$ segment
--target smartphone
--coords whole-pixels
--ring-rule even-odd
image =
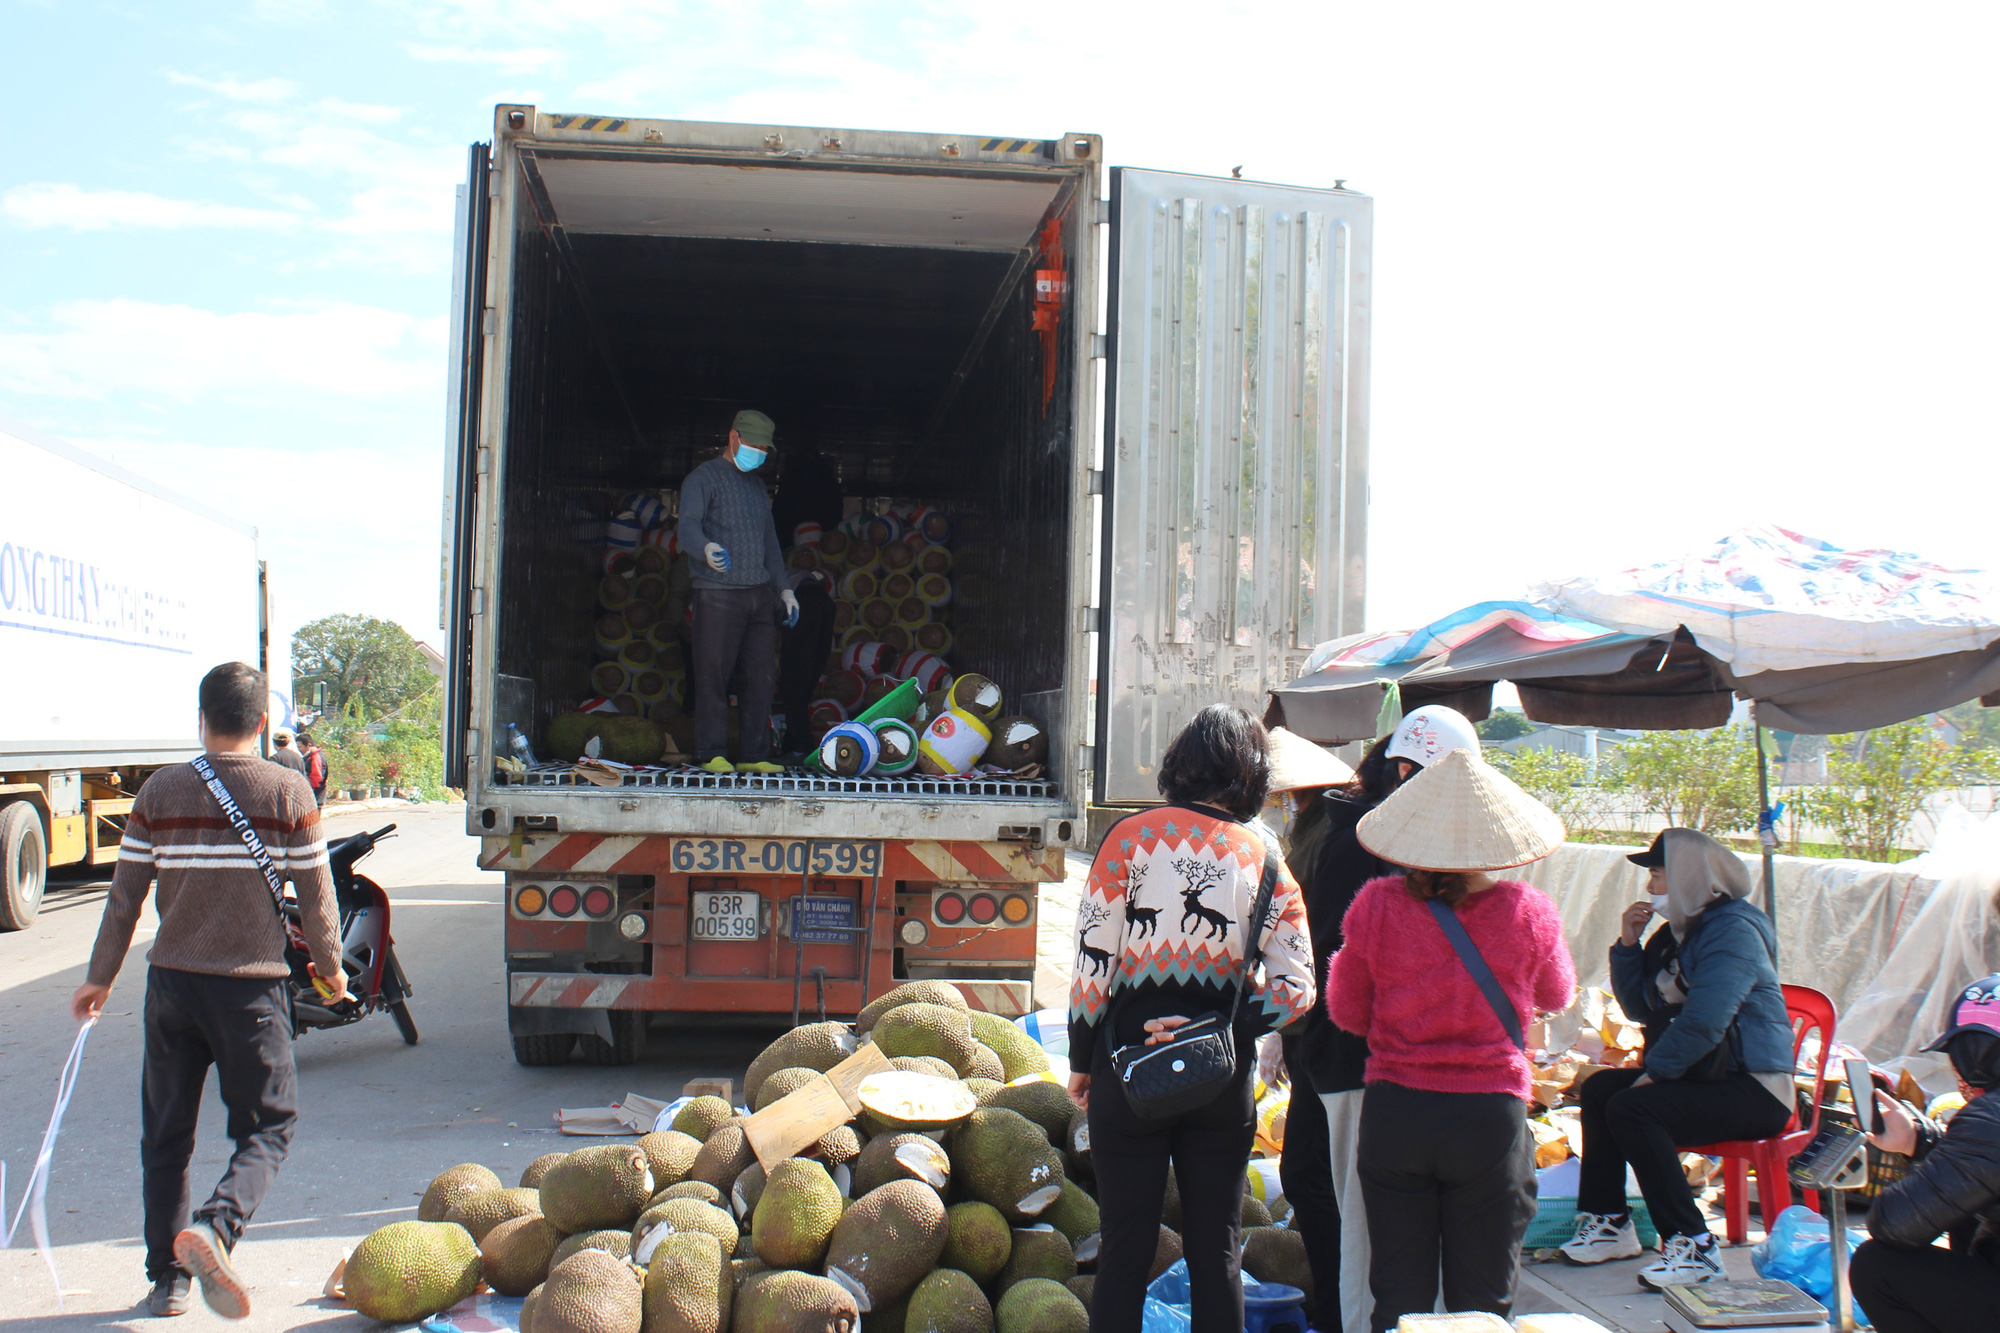
[[[1855,1108],[1857,1126],[1865,1124],[1869,1133],[1878,1135],[1884,1132],[1885,1124],[1879,1101],[1876,1097],[1869,1064],[1866,1060],[1849,1058],[1843,1062],[1851,1099]]]

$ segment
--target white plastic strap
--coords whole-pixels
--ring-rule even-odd
[[[54,1150],[63,1120],[77,1081],[84,1045],[96,1019],[85,1019],[81,1025],[70,1053],[59,1076],[57,1095],[49,1122],[20,1205],[0,1241],[0,1247],[9,1247],[25,1213],[29,1218],[38,1253],[48,1268],[55,1287],[58,1310],[63,1309],[62,1291],[49,1241],[45,1204],[46,1188]],[[0,1220],[4,1220],[4,1204],[6,1188],[5,1163],[0,1161]]]

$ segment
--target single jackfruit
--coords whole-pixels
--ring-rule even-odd
[[[842,1215],[841,1196],[824,1166],[810,1159],[794,1158],[775,1163],[753,1213],[751,1232],[756,1255],[775,1268],[817,1269],[826,1255],[828,1242]]]
[[[935,1190],[916,1180],[891,1181],[852,1203],[833,1230],[826,1253],[826,1275],[849,1289],[864,1312],[899,1298],[936,1265],[948,1233],[945,1209]]]
[[[1183,1257],[1183,1244],[1179,1233],[1162,1224],[1156,1246],[1156,1252],[1146,1280],[1150,1283]]]
[[[1094,1180],[1094,1169],[1091,1162],[1089,1125],[1086,1111],[1079,1107],[1073,1114],[1066,1132],[1065,1151],[1065,1164],[1068,1172],[1072,1177],[1084,1180]]]
[[[705,1231],[672,1233],[655,1250],[647,1267],[642,1294],[642,1333],[729,1333],[734,1279],[723,1244]]]
[[[567,1234],[614,1228],[628,1230],[656,1191],[647,1154],[633,1144],[606,1144],[576,1150],[550,1169],[539,1188],[543,1214]]]
[[[648,1206],[676,1198],[693,1198],[718,1206],[723,1205],[724,1195],[717,1187],[704,1181],[684,1180],[655,1194]]]
[[[772,1103],[822,1077],[821,1071],[795,1066],[776,1071],[763,1082],[752,1104],[753,1111],[760,1111]]]
[[[1240,1226],[1245,1229],[1259,1227],[1268,1227],[1272,1225],[1272,1219],[1269,1211],[1265,1204],[1247,1192],[1243,1196],[1240,1212]]]
[[[996,1292],[1002,1294],[1015,1283],[1032,1278],[1044,1278],[1063,1283],[1077,1274],[1077,1260],[1066,1237],[1052,1226],[1013,1228],[1010,1260],[996,1281]]]
[[[523,1299],[523,1303],[518,1316],[518,1325],[519,1333],[533,1333],[533,1322],[544,1288],[544,1284],[537,1284]]]
[[[464,1163],[450,1168],[440,1173],[430,1182],[419,1205],[417,1220],[424,1222],[441,1222],[445,1220],[452,1204],[465,1197],[483,1190],[497,1190],[503,1187],[499,1178],[489,1169],[478,1164]]]
[[[795,1270],[776,1269],[749,1276],[736,1291],[732,1327],[735,1333],[857,1333],[862,1316],[851,1293],[836,1281]]]
[[[1046,1051],[1018,1025],[997,1015],[980,1011],[971,1011],[969,1017],[975,1038],[998,1054],[1006,1071],[1001,1081],[1010,1081],[1030,1074],[1046,1072],[1052,1067]]]
[[[921,980],[903,983],[870,1003],[858,1015],[853,1026],[857,1034],[866,1035],[884,1013],[905,1004],[920,1002],[937,1004],[962,1010],[968,1008],[963,996],[957,987],[948,982],[936,980]]]
[[[923,1074],[955,1080],[959,1077],[957,1071],[946,1061],[931,1056],[897,1056],[889,1062],[897,1071]]]
[[[701,1141],[688,1134],[672,1130],[649,1133],[637,1139],[635,1146],[645,1153],[652,1173],[655,1193],[684,1180],[701,1146]]]
[[[1031,1278],[1015,1283],[1002,1294],[995,1309],[995,1322],[998,1333],[1088,1333],[1089,1314],[1082,1302],[1062,1283],[1047,1279]]]
[[[955,1180],[962,1182],[971,1197],[991,1203],[1014,1225],[1028,1224],[1059,1197],[1065,1179],[1061,1159],[1042,1130],[1018,1112],[1002,1107],[976,1109],[952,1134],[949,1146]]]
[[[1100,1247],[1100,1213],[1096,1201],[1075,1182],[1066,1180],[1061,1194],[1040,1216],[1039,1220],[1053,1226],[1067,1237],[1079,1263],[1094,1262]]]
[[[1266,1203],[1274,1225],[1282,1225],[1291,1212],[1289,1200],[1281,1193]]]
[[[668,1235],[683,1231],[698,1230],[714,1236],[727,1249],[733,1249],[740,1231],[737,1222],[726,1209],[692,1199],[678,1199],[649,1207],[631,1233],[631,1258],[642,1265],[649,1262],[655,1246]]]
[[[1242,1231],[1242,1271],[1262,1282],[1283,1284],[1297,1288],[1305,1293],[1309,1306],[1314,1296],[1311,1268],[1307,1260],[1304,1238],[1298,1231],[1274,1226],[1258,1226]]]
[[[870,1141],[854,1164],[852,1187],[857,1196],[865,1195],[894,1179],[917,1179],[943,1194],[949,1183],[950,1157],[937,1142],[924,1134],[904,1132],[882,1135]]]
[[[967,1011],[940,1005],[918,1002],[892,1008],[878,1020],[871,1032],[871,1038],[885,1056],[928,1056],[945,1060],[960,1077],[968,1073],[976,1044]]]
[[[642,1293],[637,1274],[625,1260],[595,1249],[582,1251],[554,1266],[545,1282],[535,1316],[535,1333],[640,1333],[643,1316]]]
[[[902,1333],[993,1333],[993,1313],[984,1293],[969,1274],[949,1268],[941,1268],[922,1279],[909,1295]]]
[[[1002,1085],[999,1080],[984,1078],[970,1075],[961,1081],[964,1087],[974,1094],[975,1100],[983,1096]]]
[[[744,1094],[752,1106],[765,1079],[778,1070],[791,1067],[809,1068],[822,1072],[832,1069],[856,1049],[858,1041],[845,1023],[821,1022],[801,1026],[786,1033],[764,1049],[750,1065],[745,1074]]]
[[[977,1107],[977,1098],[958,1080],[898,1070],[868,1075],[855,1092],[862,1109],[862,1120],[874,1133],[915,1132],[945,1128],[965,1120]]]
[[[448,1210],[445,1220],[455,1222],[464,1227],[472,1234],[476,1242],[483,1243],[488,1233],[502,1221],[540,1213],[539,1191],[530,1187],[481,1191],[459,1197]]]
[[[519,1182],[520,1188],[537,1188],[549,1169],[565,1157],[568,1153],[550,1153],[539,1156],[525,1168]]]
[[[482,1273],[478,1248],[464,1227],[448,1222],[404,1221],[386,1225],[362,1239],[346,1262],[344,1281],[348,1302],[363,1315],[386,1322],[412,1322],[448,1308],[476,1291]]]
[[[574,1255],[588,1249],[599,1250],[621,1258],[629,1257],[631,1247],[630,1232],[612,1229],[602,1229],[578,1233],[564,1238],[553,1251],[549,1263],[550,1272]]]
[[[976,1041],[966,1073],[967,1078],[975,1077],[1002,1082],[1005,1078],[1005,1065],[1001,1058],[991,1047]]]
[[[1081,1274],[1070,1279],[1064,1284],[1088,1310],[1094,1293],[1094,1274]]]
[[[815,1157],[830,1166],[850,1165],[857,1159],[866,1141],[851,1125],[841,1125],[823,1134],[805,1154]]]
[[[749,1255],[737,1254],[728,1260],[736,1289],[740,1290],[750,1277],[762,1272],[773,1271],[753,1254]]]
[[[1037,1077],[1020,1083],[1007,1084],[986,1094],[980,1101],[981,1106],[1002,1107],[1017,1111],[1040,1127],[1052,1144],[1062,1144],[1077,1107],[1063,1086]]]
[[[754,1158],[754,1152],[740,1123],[733,1122],[718,1127],[710,1134],[689,1169],[688,1178],[708,1183],[725,1192],[732,1188],[736,1178]]]
[[[503,1295],[522,1296],[545,1279],[555,1251],[564,1239],[559,1230],[538,1214],[509,1219],[498,1224],[490,1230],[481,1245],[482,1273],[488,1285]]]
[[[1005,1269],[1012,1253],[1012,1233],[1004,1217],[991,1204],[969,1201],[953,1204],[947,1210],[948,1235],[940,1260],[941,1266],[966,1272],[982,1285],[989,1283]]]
[[[705,1142],[714,1129],[736,1118],[737,1112],[725,1098],[712,1095],[704,1095],[695,1098],[677,1112],[671,1128],[675,1131],[689,1136],[700,1142]]]

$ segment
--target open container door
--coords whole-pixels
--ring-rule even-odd
[[[1108,805],[1157,802],[1157,762],[1176,731],[1206,704],[1230,701],[1261,717],[1269,690],[1295,679],[1313,645],[1362,628],[1367,494],[1367,381],[1372,199],[1353,193],[1117,167],[1112,173],[1107,411],[1095,799]]]
[[[479,458],[489,216],[490,146],[481,142],[470,147],[467,183],[460,189],[456,222],[452,312],[452,356],[448,370],[448,435],[444,458],[441,571],[440,626],[445,638],[444,707],[441,732],[446,785],[463,789],[467,782],[467,736],[470,724],[471,626],[475,594],[473,586],[473,526]]]

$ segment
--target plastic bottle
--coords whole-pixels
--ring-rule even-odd
[[[527,739],[521,732],[516,724],[507,724],[508,746],[514,757],[524,765],[531,768],[536,766],[537,760]]]

